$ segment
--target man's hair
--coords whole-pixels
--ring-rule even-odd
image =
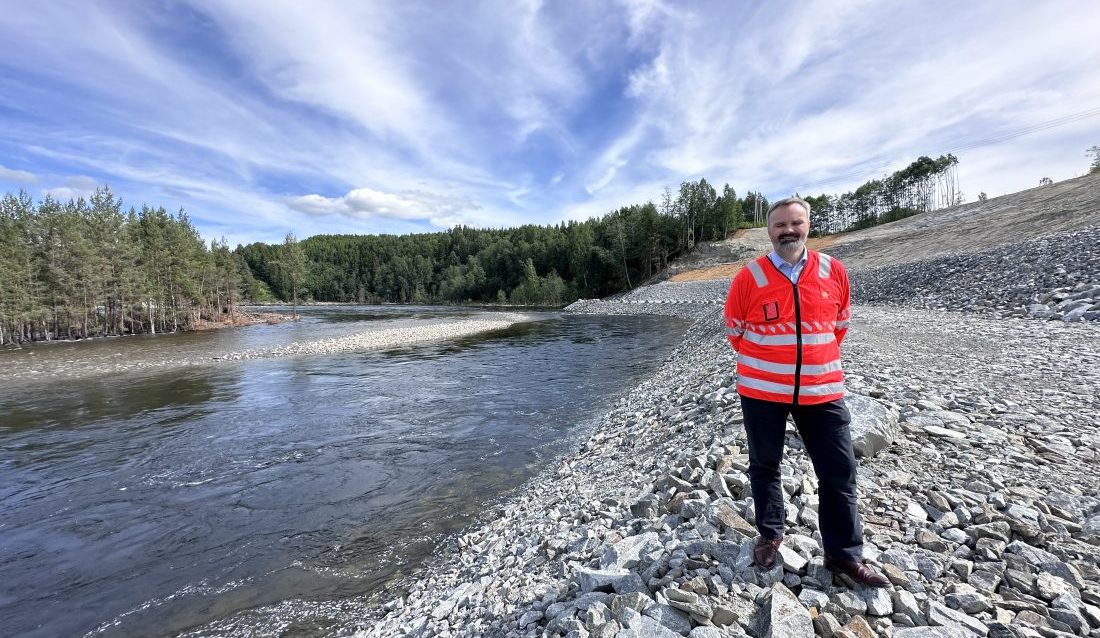
[[[796,204],[802,206],[806,212],[807,218],[809,218],[811,211],[811,205],[805,200],[798,196],[791,196],[772,203],[767,212],[766,219],[770,221],[770,216],[771,212],[780,207],[792,204]]]

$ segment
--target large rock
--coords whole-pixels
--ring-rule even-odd
[[[865,395],[850,394],[844,399],[851,415],[851,432],[853,448],[857,456],[866,457],[873,457],[892,443],[900,432],[897,415],[881,403]]]
[[[605,570],[621,570],[635,567],[643,560],[651,561],[664,550],[656,532],[648,532],[639,535],[627,537],[607,549],[601,561],[601,568]]]
[[[605,591],[613,591],[619,594],[634,592],[648,593],[648,589],[638,574],[627,570],[595,570],[581,567],[576,569],[573,577],[582,592]]]
[[[681,638],[681,634],[669,629],[653,618],[644,616],[633,610],[629,610],[624,615],[623,629],[617,634],[617,638]]]
[[[893,638],[973,638],[974,634],[960,626],[942,626],[932,627],[927,626],[923,627],[918,627],[895,629],[893,634]]]
[[[980,621],[961,612],[953,610],[937,602],[929,601],[926,610],[927,618],[932,625],[943,627],[954,627],[964,630],[966,635],[986,637],[989,629]]]
[[[1072,584],[1075,588],[1080,589],[1084,587],[1084,583],[1079,572],[1074,568],[1061,560],[1055,555],[1040,548],[1035,547],[1021,541],[1017,540],[1007,545],[1007,551],[1021,557],[1029,563],[1043,571],[1063,579]]]
[[[761,638],[815,638],[815,633],[809,611],[788,588],[780,583],[772,586],[759,626]]]

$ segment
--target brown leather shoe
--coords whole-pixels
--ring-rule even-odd
[[[844,574],[860,585],[879,588],[890,586],[889,580],[883,575],[871,567],[861,562],[830,558],[826,555],[824,564],[827,569]]]
[[[753,551],[754,561],[757,566],[763,569],[771,569],[774,565],[776,561],[779,548],[783,540],[783,536],[771,539],[758,538],[758,539]]]

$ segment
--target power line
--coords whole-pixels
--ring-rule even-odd
[[[939,154],[957,154],[964,151],[1000,143],[1033,133],[1055,128],[1100,115],[1100,107],[1090,109],[1051,119],[1005,133],[998,136],[968,143],[958,146],[953,149]],[[869,172],[857,170],[801,186],[807,191],[830,184],[868,178],[883,174],[885,169]]]

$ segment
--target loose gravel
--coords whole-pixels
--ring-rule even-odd
[[[898,305],[913,307],[982,313],[998,317],[1027,317],[1071,321],[1100,321],[1100,227],[1094,226],[1083,230],[1057,234],[984,251],[940,257],[915,264],[908,264],[854,271],[851,276],[854,298],[864,303]]]
[[[355,635],[361,638],[391,636],[801,637],[1100,636],[1100,433],[1100,324],[993,316],[979,308],[960,313],[909,307],[857,305],[843,352],[851,398],[873,403],[897,420],[897,437],[860,459],[859,490],[866,539],[865,558],[885,572],[893,586],[882,590],[863,589],[824,569],[818,521],[817,480],[792,428],[783,465],[788,527],[780,564],[764,573],[751,564],[753,505],[747,479],[747,450],[736,390],[735,355],[722,335],[721,304],[728,282],[663,282],[610,301],[578,301],[572,312],[672,315],[697,319],[679,347],[649,379],[613,404],[565,458],[485,515],[486,522],[443,546],[420,577],[391,584]]]

